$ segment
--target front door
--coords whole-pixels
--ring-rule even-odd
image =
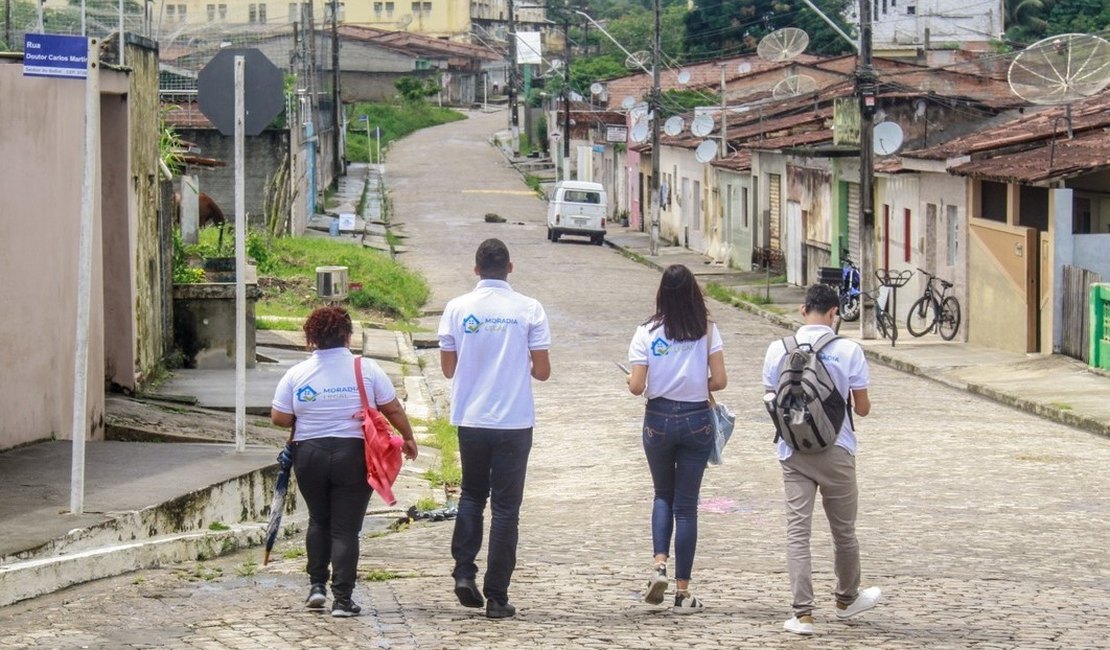
[[[804,226],[802,216],[801,203],[794,201],[788,201],[785,221],[784,222],[782,244],[786,261],[787,279],[788,284],[803,285],[805,281],[802,260],[802,253]]]

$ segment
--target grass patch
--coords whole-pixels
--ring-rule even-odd
[[[209,530],[214,531],[225,531],[230,530],[230,526],[221,522],[212,522],[209,527]]]
[[[524,174],[524,180],[527,186],[541,198],[546,198],[541,186],[541,179],[533,174]]]
[[[274,318],[260,317],[256,319],[256,330],[302,331],[303,323],[298,321],[281,318]]]
[[[440,503],[433,498],[429,497],[421,497],[413,506],[420,512],[425,512],[438,509],[440,507]]]
[[[383,569],[373,569],[366,574],[365,579],[370,582],[382,582],[405,577],[401,574]]]
[[[764,294],[754,294],[742,291],[734,290],[715,283],[709,283],[706,288],[706,293],[717,300],[731,304],[738,301],[761,306],[772,304],[774,302]]]
[[[306,549],[302,547],[296,547],[285,550],[282,554],[282,558],[289,560],[295,559],[306,556]]]
[[[466,119],[465,115],[457,111],[432,105],[426,102],[397,102],[393,103],[357,103],[351,109],[346,137],[346,152],[349,160],[359,162],[366,161],[379,162],[378,139],[375,133],[375,127],[380,127],[380,144],[382,156],[392,142],[421,129]],[[367,135],[367,122],[360,121],[363,115],[367,116],[369,125],[369,139]]]
[[[425,445],[440,449],[440,461],[439,466],[428,469],[423,477],[434,485],[444,485],[455,488],[461,484],[461,468],[458,457],[458,437],[457,428],[450,424],[448,420],[442,418],[429,421],[419,421],[413,423],[426,426],[433,439]]]
[[[1059,410],[1066,411],[1074,410],[1070,404],[1059,402],[1051,402],[1049,405]]]
[[[336,265],[348,267],[349,282],[362,283],[363,289],[349,294],[348,305],[357,317],[385,316],[405,319],[419,316],[421,308],[431,294],[428,285],[422,275],[405,267],[383,253],[319,237],[283,237],[270,240],[253,232],[248,243],[249,254],[258,264],[259,282],[263,295],[256,305],[256,316],[305,317],[314,309],[324,304],[315,294],[315,268],[319,266]],[[218,229],[205,228],[200,231],[199,249],[215,249],[218,238]]]
[[[252,560],[249,560],[236,567],[235,574],[241,577],[249,577],[255,575],[258,569],[258,563]]]

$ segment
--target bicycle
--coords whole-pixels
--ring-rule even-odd
[[[840,300],[840,307],[839,311],[841,319],[847,322],[853,322],[859,319],[860,311],[861,289],[860,290],[861,281],[859,269],[845,252],[841,257],[841,279],[838,289]]]
[[[947,295],[948,290],[953,287],[953,284],[923,270],[918,267],[918,271],[928,278],[923,294],[911,307],[906,321],[907,330],[915,337],[920,337],[935,330],[945,341],[950,341],[958,334],[961,318],[960,303],[953,295]],[[939,292],[934,286],[935,282],[940,284]]]
[[[897,341],[898,332],[895,320],[885,306],[889,298],[890,287],[880,286],[877,299],[873,293],[859,292],[856,296],[857,313],[854,318],[850,320],[841,316],[837,319],[834,329],[838,334],[841,322],[851,322],[859,318],[859,307],[863,304],[863,300],[869,300],[874,304],[876,321],[875,322],[876,328],[882,338],[891,340],[892,344]]]

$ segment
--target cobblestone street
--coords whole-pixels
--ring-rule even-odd
[[[360,574],[393,572],[394,579],[360,582],[354,598],[365,608],[363,617],[343,620],[304,612],[303,557],[287,557],[257,570],[249,564],[256,552],[107,579],[0,609],[0,647],[375,648],[1110,648],[1099,613],[1110,605],[1110,441],[1035,417],[933,382],[872,364],[872,415],[859,421],[859,526],[864,584],[883,587],[880,607],[847,623],[833,617],[831,544],[820,508],[814,517],[814,586],[819,598],[816,639],[810,641],[781,631],[790,614],[781,479],[761,398],[760,368],[767,343],[786,332],[750,314],[712,302],[724,342],[730,387],[717,396],[737,413],[737,427],[723,466],[708,469],[702,493],[699,542],[691,589],[708,605],[701,616],[681,617],[639,601],[650,565],[651,483],[639,438],[643,401],[628,394],[615,361],[623,361],[634,327],[651,315],[659,273],[608,249],[572,239],[553,244],[544,238],[545,204],[532,195],[488,140],[505,124],[505,114],[472,114],[469,120],[419,132],[394,146],[387,159],[386,183],[410,251],[402,260],[425,273],[433,287],[433,307],[474,286],[473,250],[487,236],[504,239],[514,258],[513,287],[544,302],[553,330],[552,379],[536,388],[538,417],[522,516],[519,561],[510,596],[520,612],[514,620],[494,621],[456,604],[449,575],[451,523],[418,523],[401,532],[363,539]],[[441,401],[449,388],[438,372],[438,351],[423,351],[430,390]],[[487,211],[506,217],[507,224],[484,223]]]

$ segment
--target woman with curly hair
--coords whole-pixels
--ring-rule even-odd
[[[303,326],[311,357],[289,369],[278,385],[272,405],[272,422],[281,427],[293,427],[293,465],[296,481],[310,514],[306,540],[310,586],[306,606],[321,611],[326,603],[329,565],[333,600],[331,612],[334,617],[358,616],[361,608],[351,600],[356,581],[360,530],[371,493],[367,478],[358,381],[362,383],[372,407],[376,407],[403,436],[403,455],[414,460],[418,453],[410,424],[390,380],[381,368],[370,359],[362,359],[362,377],[355,378],[354,357],[349,350],[353,328],[351,319],[345,309],[329,307],[314,310]]]

